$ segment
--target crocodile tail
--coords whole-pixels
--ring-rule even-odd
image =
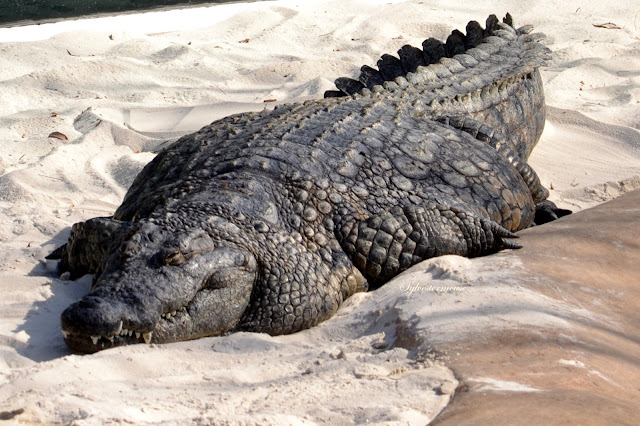
[[[488,86],[502,78],[528,74],[545,65],[550,58],[550,50],[537,42],[545,36],[539,33],[529,34],[533,28],[529,26],[514,29],[512,16],[508,13],[501,24],[495,14],[487,17],[485,29],[477,21],[470,21],[466,27],[466,35],[458,30],[454,30],[445,42],[432,38],[423,41],[421,49],[406,44],[398,52],[398,57],[385,53],[377,63],[377,69],[367,65],[361,68],[360,76],[356,79],[345,77],[338,78],[335,82],[337,90],[325,91],[325,97],[338,97],[382,91],[394,91],[410,85],[421,84],[436,91],[443,90],[443,94],[463,95]],[[505,68],[504,57],[514,59]]]
[[[501,23],[494,14],[487,17],[485,29],[475,21],[468,22],[465,33],[455,29],[444,42],[431,38],[424,41],[421,49],[405,45],[400,49],[397,57],[385,54],[378,62],[378,69],[363,65],[359,79],[342,78],[336,79],[336,87],[340,90],[326,92],[324,97],[334,97],[354,95],[373,96],[380,94],[406,94],[416,109],[428,112],[429,117],[449,117],[463,115],[468,116],[489,126],[508,138],[521,160],[526,160],[539,139],[544,127],[545,107],[541,76],[537,69],[551,59],[550,50],[538,42],[546,36],[532,32],[531,25],[515,29],[511,15],[507,14]]]

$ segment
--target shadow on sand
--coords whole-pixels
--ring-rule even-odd
[[[27,344],[15,342],[10,346],[14,346],[19,354],[34,361],[39,362],[47,361],[68,355],[72,353],[65,344],[62,335],[60,325],[60,316],[66,307],[78,300],[89,291],[93,275],[87,275],[75,281],[67,281],[59,279],[57,272],[52,271],[43,260],[29,272],[28,276],[44,277],[44,285],[50,286],[52,295],[44,300],[34,302],[26,316],[24,322],[17,327],[14,332],[23,331],[30,336]],[[60,241],[66,241],[71,228],[66,228],[41,246],[49,247],[53,244],[60,245]]]

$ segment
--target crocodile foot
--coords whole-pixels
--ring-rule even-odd
[[[540,225],[557,220],[561,217],[566,216],[573,213],[570,210],[558,208],[554,203],[548,200],[546,200],[541,202],[536,205],[536,209],[534,223],[533,225]]]

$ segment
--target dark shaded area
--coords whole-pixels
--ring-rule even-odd
[[[20,408],[15,410],[9,411],[4,411],[0,412],[0,420],[9,420],[20,414],[24,413],[24,409]]]
[[[186,7],[200,5],[239,2],[232,0],[2,0],[0,4],[0,27],[8,27],[39,23],[53,22],[65,19],[99,15],[111,14],[158,9],[167,9],[173,7]]]

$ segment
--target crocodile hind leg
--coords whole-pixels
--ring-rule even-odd
[[[134,223],[115,220],[109,217],[97,217],[84,222],[77,223],[72,226],[68,242],[52,252],[46,259],[59,259],[58,272],[61,274],[69,271],[71,279],[75,279],[89,273],[95,273],[105,255],[112,252],[111,248],[122,240],[128,233],[124,231],[129,227],[132,231],[135,227]]]
[[[482,218],[454,207],[434,203],[425,207],[408,206],[404,207],[395,207],[390,210],[371,217],[365,221],[345,219],[337,228],[338,239],[344,250],[367,279],[372,287],[378,286],[415,264],[425,259],[448,254],[453,254],[471,257],[492,253],[507,248],[521,248],[510,239],[517,236],[490,219]]]
[[[534,203],[538,204],[544,201],[548,197],[549,193],[547,189],[543,187],[537,174],[517,152],[513,143],[491,127],[475,119],[463,116],[441,116],[437,121],[465,132],[493,148],[516,169],[527,185],[531,193]]]
[[[546,199],[549,195],[549,191],[543,187],[537,174],[519,155],[511,143],[491,127],[471,118],[462,116],[444,116],[437,119],[437,121],[463,131],[494,148],[499,153],[516,169],[529,188],[534,202],[536,206],[534,225],[539,225],[556,220],[561,217],[571,214],[571,210],[558,208],[554,203]]]

